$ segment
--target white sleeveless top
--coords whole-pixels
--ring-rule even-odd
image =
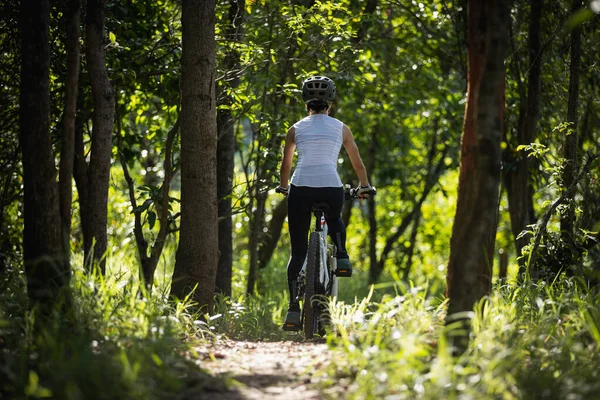
[[[341,187],[342,183],[337,172],[337,163],[343,139],[343,122],[323,114],[315,114],[306,117],[293,125],[295,129],[295,143],[298,150],[298,161],[291,180],[292,184],[296,186],[321,187]]]

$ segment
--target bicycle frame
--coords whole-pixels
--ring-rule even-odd
[[[337,267],[337,260],[336,256],[335,245],[331,244],[327,244],[328,232],[328,227],[325,221],[324,217],[322,217],[322,231],[320,232],[321,240],[321,253],[322,265],[326,267],[321,269],[322,281],[328,295],[333,297],[337,297],[338,291],[338,279],[334,272]]]
[[[337,297],[338,291],[338,282],[337,277],[334,272],[337,266],[337,262],[335,246],[327,243],[328,235],[328,227],[325,221],[325,218],[322,212],[316,211],[315,214],[315,227],[313,231],[318,233],[320,237],[320,250],[321,264],[319,281],[326,289],[326,294],[332,297]],[[306,258],[303,265],[300,274],[305,274],[307,262]],[[316,214],[320,214],[320,225],[319,222],[319,218]]]

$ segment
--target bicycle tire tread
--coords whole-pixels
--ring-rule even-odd
[[[304,317],[304,331],[306,339],[312,339],[314,335],[318,330],[318,319],[318,315],[316,315],[316,307],[313,306],[312,301],[313,296],[319,293],[317,288],[320,265],[320,235],[316,232],[311,232],[307,254],[306,279],[304,305],[305,314]]]

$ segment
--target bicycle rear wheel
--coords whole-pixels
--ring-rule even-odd
[[[325,264],[321,264],[321,268],[325,270],[319,273],[325,273],[329,278],[327,285],[319,284],[318,287],[320,296],[317,297],[318,316],[319,320],[318,327],[318,334],[324,336],[331,325],[331,316],[328,299],[337,296],[337,278],[333,272],[335,269],[333,262],[333,254],[335,254],[335,245],[329,245],[326,247]],[[316,303],[314,299],[312,303]],[[323,249],[321,246],[321,252]]]
[[[311,232],[307,254],[306,275],[306,280],[304,302],[303,306],[304,322],[304,332],[307,339],[313,338],[314,334],[318,332],[319,326],[319,322],[318,305],[315,296],[319,294],[319,279],[321,263],[320,250],[320,236],[318,232]]]

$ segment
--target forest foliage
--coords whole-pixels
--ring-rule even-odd
[[[85,235],[89,206],[75,163],[69,255],[71,273],[69,315],[59,315],[40,332],[36,327],[36,313],[28,308],[23,241],[26,156],[19,141],[22,50],[23,27],[19,2],[3,2],[0,11],[0,299],[0,393],[22,398],[171,398],[188,390],[223,384],[204,374],[194,357],[193,346],[196,340],[217,340],[220,334],[238,339],[269,340],[289,339],[279,329],[285,308],[286,268],[289,255],[285,200],[274,192],[286,129],[306,114],[298,90],[304,78],[321,73],[335,80],[338,95],[331,112],[352,129],[378,196],[346,205],[343,216],[348,228],[348,249],[357,274],[340,284],[340,298],[331,305],[335,322],[327,339],[336,362],[315,374],[315,384],[334,397],[342,388],[348,397],[373,398],[395,393],[399,398],[482,397],[590,397],[600,392],[595,380],[600,329],[597,312],[600,251],[599,118],[599,1],[511,1],[507,30],[500,182],[495,222],[489,296],[467,313],[472,327],[470,341],[459,358],[454,358],[451,336],[461,328],[445,324],[447,277],[453,225],[467,222],[455,217],[468,86],[468,2],[263,0],[223,0],[215,3],[215,92],[218,148],[217,165],[219,221],[231,223],[220,240],[221,260],[229,259],[229,276],[219,264],[218,294],[208,315],[196,309],[192,297],[169,300],[181,224],[182,1],[105,2],[102,37],[106,71],[114,97],[114,119],[110,125],[110,176],[107,189],[106,254],[92,253]],[[65,153],[65,107],[67,87],[67,11],[75,0],[53,1],[49,13],[49,135],[56,167]],[[80,4],[81,68],[77,84],[76,155],[92,169],[96,101],[86,31],[90,23],[88,4]],[[358,184],[347,157],[342,152],[338,167],[343,183]]]

